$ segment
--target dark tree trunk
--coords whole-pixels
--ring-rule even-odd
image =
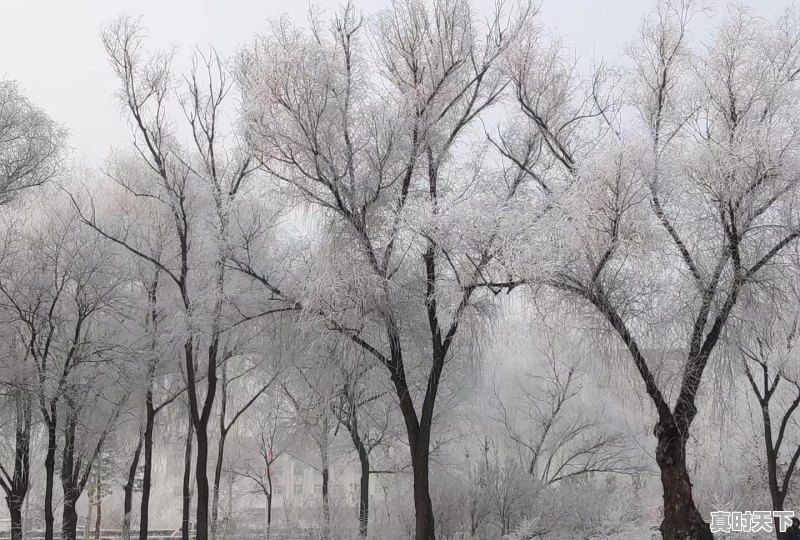
[[[322,474],[322,498],[323,520],[323,540],[327,540],[330,538],[331,530],[331,520],[329,498],[329,469],[327,463],[323,465]]]
[[[32,421],[31,405],[28,399],[23,395],[16,398],[15,453],[15,461],[13,475],[10,484],[6,486],[6,500],[10,514],[11,540],[22,540],[23,536],[22,509],[25,502],[29,487],[30,469],[30,433]]]
[[[209,350],[208,357],[206,394],[201,408],[198,403],[197,382],[195,376],[194,353],[194,343],[191,335],[184,344],[184,354],[187,377],[187,392],[189,400],[189,410],[197,444],[195,475],[195,481],[197,489],[196,518],[196,540],[208,540],[209,530],[209,498],[210,493],[208,475],[208,423],[213,407],[216,392],[217,378],[217,352],[219,335],[215,332]]]
[[[55,473],[55,456],[57,449],[57,427],[55,415],[47,421],[48,443],[45,461],[45,494],[44,503],[45,525],[45,540],[53,540],[54,536],[53,492]]]
[[[363,537],[367,537],[368,533],[369,515],[369,492],[370,480],[369,461],[365,454],[366,459],[362,459],[360,454],[361,465],[360,486],[359,513],[359,536]]]
[[[272,494],[266,494],[266,540],[269,540],[271,531],[272,506]]]
[[[762,387],[760,388],[746,360],[745,363],[745,372],[760,405],[763,425],[765,454],[767,466],[767,477],[773,511],[783,511],[789,484],[794,472],[800,451],[800,447],[796,448],[783,473],[783,482],[779,477],[778,457],[784,442],[785,429],[793,415],[800,405],[800,386],[794,383],[799,393],[784,412],[778,423],[779,427],[777,439],[773,439],[773,431],[770,404],[781,381],[781,374],[770,377],[768,364],[763,354],[759,357],[748,354],[749,359],[753,360],[761,367],[762,375]],[[786,539],[786,533],[780,531],[780,518],[774,518],[774,531],[778,540]]]
[[[664,540],[712,540],[713,536],[708,525],[703,519],[695,505],[692,493],[692,486],[686,465],[686,430],[682,432],[672,423],[661,422],[656,429],[658,440],[656,452],[656,460],[660,470],[663,491],[664,515],[660,528]]]
[[[784,511],[784,498],[781,494],[777,494],[772,496],[772,507],[773,511]],[[774,521],[774,531],[775,531],[777,540],[784,540],[786,537],[786,533],[779,530],[780,523],[780,519],[776,518]]]
[[[388,334],[391,357],[389,364],[390,373],[406,428],[413,474],[413,483],[415,514],[415,540],[435,540],[435,521],[429,489],[429,443],[433,409],[443,362],[439,363],[435,357],[423,406],[422,418],[418,417],[404,370],[402,350],[400,343],[399,331],[390,319],[388,329]]]
[[[158,313],[157,304],[160,273],[160,268],[156,267],[151,281],[148,286],[147,293],[149,312],[146,321],[152,333],[150,349],[153,356],[149,359],[147,374],[147,383],[145,397],[144,461],[140,509],[139,540],[147,540],[149,529],[149,504],[152,480],[153,437],[155,418],[158,411],[154,405],[154,390],[156,371],[158,363],[158,358],[156,354],[158,339]]]
[[[11,522],[11,532],[10,536],[11,540],[23,540],[22,513],[22,502],[17,503],[7,499]]]
[[[77,540],[77,531],[78,515],[76,509],[77,498],[74,498],[74,493],[69,496],[65,496],[64,499],[62,514],[62,540]]]
[[[218,440],[217,457],[215,467],[213,490],[211,528],[212,538],[216,540],[218,527],[218,519],[219,497],[225,444],[227,433],[223,428]]]
[[[183,496],[182,517],[181,536],[182,540],[189,540],[191,528],[191,498],[192,500],[191,485],[192,453],[192,444],[194,436],[193,424],[190,420],[188,427],[185,451],[183,484]]]
[[[139,540],[147,540],[149,528],[149,503],[151,490],[152,480],[153,440],[154,425],[156,412],[153,405],[152,376],[151,381],[148,387],[146,399],[146,416],[144,436],[144,458],[142,490],[140,508]],[[185,465],[187,471],[190,467],[191,443],[187,442],[189,446],[189,462]],[[191,439],[191,430],[189,433],[189,439]],[[186,476],[183,481],[186,482]]]
[[[226,437],[228,432],[226,428],[227,400],[227,362],[223,362],[221,372],[220,399],[219,426],[219,436],[217,448],[212,498],[211,517],[211,533],[212,539],[216,540],[217,536],[219,505],[219,496]]]
[[[67,417],[64,434],[64,444],[60,474],[63,493],[62,524],[62,540],[77,540],[77,525],[78,517],[76,509],[76,503],[80,495],[76,480],[78,475],[75,469],[75,435],[77,420],[71,406],[67,409],[70,413]]]
[[[415,515],[415,540],[435,540],[435,521],[429,489],[429,438],[431,417],[423,417],[422,423],[418,418],[405,379],[404,374],[396,370],[392,376],[394,380],[408,436],[411,461],[413,473],[413,484]]]
[[[207,425],[202,423],[196,431],[197,451],[197,459],[196,463],[195,474],[197,489],[197,501],[196,522],[197,540],[207,540],[209,529],[209,497],[210,493],[209,486],[207,466],[208,462],[208,440]]]
[[[329,431],[328,417],[325,415],[322,420],[322,428],[321,437],[319,441],[321,462],[322,488],[323,535],[322,536],[323,540],[329,540],[331,533],[331,521],[329,497],[329,443],[328,439]]]
[[[429,480],[428,449],[427,447],[421,452],[412,452],[412,465],[414,480],[413,484],[416,525],[415,530],[415,536],[416,540],[435,540],[435,523],[431,499],[429,489]]]
[[[129,469],[126,482],[123,488],[124,496],[123,509],[122,532],[123,540],[130,540],[131,536],[131,530],[133,495],[137,471],[140,459],[143,442],[143,434],[141,431],[137,441],[137,445]]]
[[[271,461],[265,454],[265,463],[267,476],[266,479],[267,482],[266,487],[262,484],[262,489],[264,493],[266,501],[266,540],[269,540],[271,531],[272,508],[273,488],[271,472],[271,465],[275,460]]]
[[[768,481],[773,511],[783,511],[785,497],[779,486],[778,479],[778,474],[777,453],[773,442],[772,433],[771,418],[769,410],[769,400],[763,401],[760,397],[762,412],[762,417],[764,429],[765,452],[767,463]],[[777,540],[784,540],[787,535],[779,530],[779,519],[774,519],[774,529]]]
[[[362,440],[358,431],[358,421],[354,413],[349,426],[350,430],[351,439],[357,451],[360,467],[359,515],[358,513],[359,525],[359,536],[364,537],[368,536],[369,509],[370,464],[368,451]]]

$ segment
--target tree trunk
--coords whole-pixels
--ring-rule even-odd
[[[218,441],[217,456],[215,468],[211,517],[211,531],[212,539],[216,540],[217,536],[218,522],[218,518],[219,496],[225,445],[227,432],[223,428]]]
[[[62,519],[62,540],[77,540],[77,523],[78,517],[76,509],[76,504],[80,494],[76,480],[78,473],[75,469],[75,437],[77,421],[73,402],[67,397],[68,411],[64,433],[64,443],[60,473],[63,496]],[[88,500],[88,507],[92,508],[92,501]],[[95,496],[100,496],[96,492]]]
[[[772,498],[772,507],[773,511],[784,511],[784,498],[781,494],[777,494],[777,496],[773,495]],[[786,533],[779,530],[780,523],[780,519],[776,518],[774,521],[774,531],[776,535],[777,540],[784,540],[786,537]]]
[[[369,507],[370,464],[368,451],[362,439],[358,430],[358,419],[355,410],[351,415],[350,423],[347,427],[350,433],[351,438],[358,455],[360,466],[360,477],[359,510],[358,516],[359,524],[359,536],[364,537],[368,536]]]
[[[18,395],[16,401],[15,438],[15,461],[12,481],[6,493],[6,499],[10,516],[11,540],[22,540],[23,536],[22,509],[25,503],[29,487],[30,471],[30,432],[32,421],[32,414],[30,402],[24,395]]]
[[[435,521],[429,489],[429,444],[432,415],[423,418],[423,423],[419,422],[415,409],[408,392],[408,388],[404,380],[396,379],[398,375],[393,375],[402,412],[407,430],[413,475],[413,484],[415,515],[415,540],[435,540]]]
[[[322,501],[323,523],[322,540],[329,540],[331,532],[331,520],[329,498],[329,447],[328,438],[329,428],[327,414],[322,419],[323,424],[320,442],[320,448],[322,483]]]
[[[676,426],[665,426],[663,421],[656,428],[658,440],[656,452],[656,460],[660,470],[663,490],[664,516],[660,529],[664,540],[712,540],[713,536],[708,525],[702,518],[694,503],[692,492],[692,486],[686,465],[686,430],[682,434]]]
[[[22,500],[13,499],[7,499],[11,522],[11,532],[10,536],[11,540],[23,540],[22,515]]]
[[[228,520],[225,533],[223,536],[223,538],[227,536],[227,532],[233,528],[236,528],[236,525],[233,520],[233,487],[235,480],[233,473],[228,475],[228,486],[227,509],[227,514]]]
[[[266,535],[266,540],[270,539],[271,528],[272,510],[272,497],[271,493],[266,495],[266,518],[267,522]]]
[[[428,307],[429,317],[434,338],[431,370],[420,417],[418,416],[405,375],[399,331],[393,321],[389,320],[388,335],[391,352],[391,377],[399,403],[406,429],[413,473],[413,483],[415,514],[415,540],[435,540],[435,521],[429,489],[429,471],[430,437],[436,398],[441,374],[443,370],[447,349],[441,342],[441,337],[435,315],[435,304]],[[429,283],[429,289],[435,281],[435,267],[431,267],[432,257],[429,250],[425,257]],[[434,297],[429,290],[428,295]],[[450,332],[456,331],[454,326]]]
[[[435,524],[433,510],[429,490],[429,451],[426,446],[422,451],[418,452],[412,450],[412,466],[414,478],[413,486],[414,494],[415,516],[415,540],[435,540]]]
[[[197,449],[197,457],[195,473],[197,492],[196,526],[197,540],[207,540],[209,529],[209,486],[207,466],[208,462],[208,440],[207,425],[202,422],[196,431]]]
[[[96,476],[96,496],[95,503],[96,507],[95,530],[95,540],[100,540],[102,519],[102,500],[103,496],[102,491],[102,487],[100,471],[99,470]]]
[[[45,540],[53,540],[54,536],[53,492],[55,472],[55,455],[57,448],[57,427],[55,415],[47,423],[48,439],[48,443],[45,461],[45,494],[44,503],[45,525]]]
[[[133,499],[133,494],[143,442],[143,433],[140,431],[136,447],[132,461],[130,465],[125,485],[123,489],[124,493],[122,531],[123,540],[131,540],[131,527]]]
[[[369,459],[365,451],[363,457],[359,452],[360,466],[361,464],[360,487],[359,514],[359,536],[365,538],[368,534],[369,512],[369,488],[370,482]]]
[[[753,386],[760,401],[764,434],[765,453],[767,463],[768,483],[773,511],[783,511],[784,507],[785,494],[780,490],[778,479],[778,467],[777,458],[778,450],[774,446],[774,442],[772,436],[772,425],[769,407],[769,397],[765,401],[764,397],[759,395],[757,387]],[[784,540],[787,533],[779,531],[780,519],[774,519],[774,530],[777,540]],[[765,387],[765,395],[770,390]]]
[[[149,504],[152,480],[153,440],[154,425],[156,412],[153,406],[153,399],[152,382],[148,388],[146,399],[146,418],[144,436],[144,460],[142,490],[140,508],[139,540],[147,540],[149,528]],[[186,442],[189,446],[189,461],[185,464],[186,470],[189,470],[191,458],[191,442]],[[191,430],[188,436],[191,440]]]
[[[329,469],[327,463],[323,466],[322,473],[322,499],[323,521],[323,540],[329,540],[331,532],[331,519],[329,497]]]
[[[181,531],[181,536],[182,540],[190,540],[191,522],[190,515],[192,494],[191,489],[192,444],[194,436],[193,423],[190,419],[188,425],[184,464],[183,491],[182,522]]]
[[[23,530],[29,530],[30,524],[30,497],[26,497],[25,502],[25,508],[23,520]]]
[[[76,504],[77,500],[72,492],[69,496],[65,495],[62,512],[62,540],[76,540],[78,516],[76,509]],[[70,491],[75,491],[71,489]]]

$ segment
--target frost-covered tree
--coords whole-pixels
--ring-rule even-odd
[[[501,7],[485,22],[479,22],[469,3],[463,0],[394,2],[367,23],[349,3],[328,23],[313,15],[309,28],[298,28],[287,20],[279,21],[239,56],[239,79],[244,92],[248,142],[257,161],[297,203],[311,208],[319,226],[313,251],[302,264],[287,262],[282,271],[264,261],[254,234],[243,235],[242,249],[233,257],[234,266],[263,286],[265,293],[280,299],[360,346],[390,376],[406,429],[413,472],[417,540],[434,539],[435,523],[429,490],[430,447],[436,402],[446,364],[459,358],[459,329],[481,313],[475,308],[485,289],[497,247],[507,234],[498,224],[517,194],[519,183],[508,183],[485,168],[480,120],[497,103],[507,83],[500,62],[521,29],[530,23],[532,8],[511,15]],[[465,153],[463,147],[478,142],[478,151]]]
[[[111,313],[116,309],[117,290],[125,275],[115,270],[113,257],[77,227],[77,218],[57,193],[52,193],[48,211],[7,222],[3,235],[3,251],[0,269],[0,292],[5,313],[26,352],[20,369],[28,370],[33,388],[33,401],[38,407],[46,428],[45,488],[44,499],[45,521],[45,536],[53,538],[53,493],[60,424],[65,416],[62,410],[65,396],[87,364],[98,365],[108,358],[104,354],[111,345],[107,339],[115,326]]]
[[[123,215],[107,215],[97,209],[91,192],[87,203],[79,193],[72,198],[82,220],[103,239],[158,271],[148,287],[155,285],[158,295],[168,294],[176,310],[171,331],[180,337],[180,356],[196,446],[197,538],[207,539],[210,529],[211,486],[208,477],[210,424],[215,408],[221,362],[235,354],[249,322],[258,321],[266,312],[249,313],[233,300],[237,295],[226,272],[228,256],[228,228],[234,213],[233,201],[254,170],[249,154],[243,151],[223,114],[230,98],[231,82],[225,65],[213,49],[206,53],[198,51],[180,89],[172,70],[173,53],[146,53],[143,30],[137,21],[124,16],[103,29],[102,41],[120,89],[118,94],[133,128],[135,153],[141,165],[133,174],[109,174],[112,190],[122,190],[112,202]],[[172,113],[176,105],[183,114],[190,141],[184,145],[173,132]],[[130,211],[130,199],[143,199],[156,219],[139,221]],[[163,243],[153,242],[161,231]],[[147,537],[146,528],[140,528],[140,537]]]
[[[697,8],[690,2],[659,2],[630,53],[628,65],[616,71],[601,66],[588,81],[580,77],[574,63],[557,47],[544,56],[534,35],[510,62],[521,120],[527,123],[522,142],[514,145],[515,160],[554,194],[554,211],[548,213],[548,229],[561,234],[544,265],[529,264],[537,278],[574,300],[588,317],[598,317],[616,336],[614,348],[628,361],[655,409],[656,458],[663,487],[664,517],[660,530],[666,540],[711,537],[695,502],[687,466],[687,445],[709,366],[725,361],[724,347],[737,325],[737,317],[757,292],[769,288],[772,280],[782,279],[787,248],[800,236],[800,220],[796,212],[800,142],[797,129],[798,55],[797,39],[800,26],[791,14],[771,24],[740,9],[731,11],[710,45],[698,51],[691,49],[687,28]],[[530,163],[523,158],[530,148],[543,158]]]
[[[67,131],[57,124],[43,111],[30,101],[13,81],[0,81],[0,204],[7,203],[19,194],[22,190],[42,184],[57,174],[62,165]]]

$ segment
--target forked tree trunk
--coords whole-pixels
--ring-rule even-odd
[[[656,461],[659,466],[663,490],[664,516],[660,529],[664,540],[714,540],[709,525],[704,521],[694,502],[692,491],[692,486],[686,465],[686,434],[682,435],[676,427],[663,428],[663,424],[659,424],[657,435]]]
[[[415,513],[415,540],[435,540],[435,521],[429,489],[429,473],[430,435],[433,412],[444,356],[439,347],[434,351],[440,355],[434,357],[434,364],[423,404],[423,414],[419,417],[416,411],[402,364],[402,353],[400,345],[399,333],[392,325],[389,332],[390,347],[392,351],[391,360],[391,378],[395,388],[407,433],[413,476],[413,486]]]

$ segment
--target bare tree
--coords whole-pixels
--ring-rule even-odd
[[[143,197],[160,208],[171,221],[169,256],[164,257],[111,226],[98,224],[96,212],[80,210],[82,220],[104,238],[158,269],[175,287],[186,324],[182,353],[191,420],[197,445],[195,480],[197,487],[197,533],[200,540],[208,538],[210,491],[207,468],[209,457],[208,430],[217,391],[221,346],[227,327],[223,310],[225,306],[226,230],[230,210],[229,205],[252,170],[249,155],[225,146],[222,109],[230,88],[225,68],[213,50],[207,55],[198,52],[192,69],[185,81],[185,93],[179,98],[193,139],[194,153],[184,152],[172,133],[172,125],[168,117],[168,103],[173,91],[172,53],[162,53],[147,57],[144,52],[143,32],[137,21],[123,17],[104,29],[102,40],[120,86],[120,98],[131,120],[135,135],[134,148],[149,170],[144,182],[132,183],[127,179],[118,182],[130,196]],[[216,248],[211,264],[211,271],[198,270],[193,261],[203,259],[195,248],[199,237],[209,232]],[[210,232],[202,229],[205,223],[198,219],[195,210],[206,203],[206,197],[213,203],[218,219]],[[205,362],[201,364],[200,343],[206,346]]]
[[[108,348],[108,343],[99,337],[113,330],[103,313],[113,305],[117,287],[124,277],[108,278],[107,273],[114,258],[77,232],[73,215],[57,205],[62,201],[56,196],[48,216],[38,222],[22,223],[7,230],[3,275],[0,279],[0,291],[16,322],[18,333],[25,346],[35,388],[36,399],[46,427],[47,449],[45,460],[45,536],[50,540],[54,534],[53,490],[58,442],[59,406],[65,391],[71,384],[73,374],[83,364]],[[90,329],[95,322],[104,330],[91,335]],[[36,253],[35,257],[18,258],[12,254]]]
[[[63,397],[65,405],[64,442],[62,455],[60,477],[64,495],[62,511],[62,527],[61,538],[71,540],[77,540],[77,527],[78,517],[76,505],[86,486],[108,438],[116,423],[124,403],[126,392],[117,390],[116,395],[108,395],[108,383],[98,383],[94,375],[79,382],[73,378]],[[86,409],[91,407],[91,418],[87,418]],[[103,495],[96,490],[95,497],[99,498]],[[98,510],[97,519],[102,519]],[[109,369],[100,376],[105,377]]]
[[[278,400],[265,415],[257,415],[248,422],[252,427],[248,430],[252,435],[251,441],[255,441],[255,445],[252,449],[256,457],[252,459],[247,459],[243,471],[235,470],[237,474],[252,481],[263,494],[265,499],[265,538],[269,540],[271,532],[274,493],[273,484],[274,472],[273,465],[283,454],[285,450],[285,443],[282,436],[289,432],[282,409],[281,400]]]
[[[542,349],[545,359],[543,373],[531,372],[520,378],[518,393],[509,399],[513,404],[509,406],[495,389],[501,422],[521,456],[521,467],[527,471],[536,487],[545,487],[567,479],[592,473],[636,474],[644,471],[630,450],[633,446],[624,434],[603,420],[603,410],[586,411],[575,403],[581,399],[583,373],[580,354],[575,347],[565,351],[550,341]],[[564,354],[570,356],[562,360]]]
[[[229,364],[232,364],[235,358],[231,357],[223,360],[221,368],[220,387],[220,408],[218,441],[213,490],[211,529],[213,538],[217,535],[220,486],[223,471],[225,444],[231,430],[247,411],[259,400],[275,381],[279,374],[274,364],[263,359],[251,366],[246,366],[241,373],[233,376],[229,375]],[[229,403],[229,393],[234,382],[245,377],[253,377],[260,367],[273,367],[266,376],[266,381],[257,383],[254,389],[250,390],[245,396],[245,401],[239,403],[235,402]],[[228,406],[233,405],[232,416],[228,418]]]
[[[133,455],[129,465],[125,482],[123,486],[123,508],[122,531],[122,536],[124,540],[130,540],[131,536],[131,526],[133,506],[133,494],[136,488],[136,484],[144,438],[144,431],[140,429],[137,436],[136,443]]]
[[[783,303],[780,312],[756,320],[754,330],[743,335],[738,348],[741,354],[743,371],[757,401],[763,432],[764,456],[766,463],[766,479],[774,511],[783,511],[800,454],[800,445],[792,435],[792,428],[797,427],[795,414],[800,404],[800,384],[796,379],[796,370],[791,360],[796,349],[798,338],[798,321],[793,309]],[[779,540],[785,537],[776,519],[774,530]]]
[[[304,286],[300,275],[288,280],[265,267],[250,238],[245,239],[242,252],[232,261],[234,267],[263,285],[270,294],[324,322],[359,346],[386,370],[392,381],[406,427],[413,472],[417,540],[435,539],[435,523],[429,490],[431,431],[440,382],[461,324],[480,295],[475,292],[486,285],[488,269],[500,239],[495,221],[474,229],[475,235],[453,235],[456,216],[475,215],[475,205],[486,203],[501,209],[513,198],[520,184],[483,184],[479,155],[465,167],[456,167],[455,150],[488,108],[495,104],[506,86],[498,62],[523,26],[528,25],[534,10],[524,6],[518,17],[508,17],[501,6],[484,27],[479,27],[466,0],[441,0],[428,4],[416,1],[393,4],[378,16],[367,39],[363,21],[352,4],[347,4],[328,26],[314,17],[309,30],[298,30],[283,21],[241,56],[239,73],[248,112],[248,140],[261,166],[312,208],[332,234],[325,238],[325,258],[305,276],[314,286]]]
[[[356,361],[350,365],[346,362],[340,362],[339,369],[341,380],[336,383],[336,389],[331,400],[331,407],[339,424],[344,427],[349,435],[358,458],[360,471],[358,515],[360,537],[367,537],[369,528],[370,488],[370,476],[378,471],[372,469],[370,457],[374,450],[384,444],[390,432],[390,413],[388,409],[382,411],[374,406],[378,402],[386,395],[385,391],[371,380],[372,365]],[[354,358],[361,359],[361,351],[356,349]]]
[[[67,132],[27,99],[13,81],[0,81],[0,204],[7,203],[24,189],[40,185],[58,173],[64,152]]]
[[[654,430],[657,441],[656,458],[663,486],[664,518],[660,528],[665,539],[708,538],[712,536],[694,502],[687,464],[686,448],[704,374],[751,292],[773,277],[786,250],[800,235],[800,226],[794,211],[797,166],[794,151],[798,133],[790,120],[796,113],[796,100],[786,97],[796,91],[798,26],[787,19],[775,26],[753,18],[744,11],[733,11],[705,54],[694,54],[688,47],[687,27],[696,9],[690,2],[659,2],[653,17],[644,25],[640,42],[630,50],[634,67],[623,75],[629,83],[622,93],[605,70],[599,70],[588,84],[579,79],[573,63],[557,48],[545,58],[538,54],[536,39],[531,39],[511,66],[519,108],[530,123],[531,147],[542,148],[549,159],[530,172],[549,181],[549,190],[563,194],[562,206],[567,212],[554,212],[552,226],[571,238],[555,251],[557,260],[543,280],[598,315],[624,344],[633,367],[658,415]],[[672,386],[648,350],[653,342],[680,349],[682,357],[675,376],[680,385]]]
[[[282,385],[283,392],[292,408],[297,425],[301,433],[311,439],[318,453],[319,459],[319,468],[315,467],[321,474],[322,539],[327,540],[331,539],[330,482],[330,448],[332,432],[335,428],[335,424],[330,406],[331,394],[331,386],[323,383],[321,379],[321,371],[307,373],[301,366],[294,371],[298,376],[297,390],[291,389],[286,381]]]
[[[9,338],[7,344],[8,365],[18,366],[13,371],[4,375],[3,394],[10,398],[14,421],[14,436],[13,467],[0,464],[0,485],[4,492],[11,520],[11,540],[23,540],[23,530],[22,510],[29,490],[30,478],[31,434],[34,422],[33,413],[33,404],[36,394],[28,364],[30,359],[26,348],[21,340]]]

